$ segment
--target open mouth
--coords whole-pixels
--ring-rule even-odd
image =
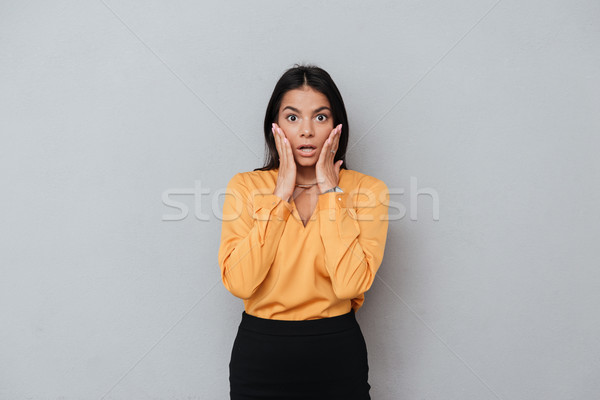
[[[302,145],[304,146],[299,146],[298,149],[299,150],[302,152],[309,153],[314,152],[312,151],[316,149],[316,146],[310,145]]]
[[[298,147],[297,148],[298,152],[300,156],[311,157],[315,155],[316,153],[316,146],[312,145],[303,145]]]

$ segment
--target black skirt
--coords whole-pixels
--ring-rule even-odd
[[[243,311],[242,318],[233,346],[229,366],[230,400],[271,399],[319,399],[370,400],[368,377],[367,347],[360,327],[355,317],[355,313],[352,309],[348,314],[321,319],[294,321],[266,319],[250,315]]]

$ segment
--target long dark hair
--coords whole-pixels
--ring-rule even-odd
[[[334,158],[334,163],[340,160],[344,160],[341,169],[349,169],[345,158],[349,132],[349,127],[345,107],[340,92],[329,74],[321,68],[314,65],[302,65],[296,64],[284,73],[276,84],[267,107],[264,122],[265,154],[265,163],[263,167],[254,169],[254,171],[261,170],[271,170],[279,167],[279,159],[274,137],[271,132],[271,126],[276,120],[283,96],[288,91],[307,86],[323,94],[327,97],[331,107],[334,127],[341,123],[342,127],[337,151]]]

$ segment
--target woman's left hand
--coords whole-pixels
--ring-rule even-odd
[[[342,128],[342,124],[340,124],[334,128],[325,142],[320,153],[319,158],[316,164],[316,177],[320,193],[321,193],[338,185],[339,179],[339,173],[343,160],[339,160],[334,164],[334,160],[337,149]]]

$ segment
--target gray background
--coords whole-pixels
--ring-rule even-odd
[[[600,6],[597,1],[512,1],[294,2],[20,1],[0,1],[0,164],[2,191],[0,306],[0,399],[228,399],[228,359],[244,305],[221,284],[217,256],[220,236],[222,192],[233,174],[263,166],[262,122],[269,97],[278,77],[296,62],[313,62],[329,71],[343,94],[350,120],[349,167],[384,180],[392,192],[393,207],[384,262],[358,316],[368,347],[373,399],[528,399],[596,399],[600,382],[599,162]],[[170,200],[186,205],[187,213],[167,205]]]

